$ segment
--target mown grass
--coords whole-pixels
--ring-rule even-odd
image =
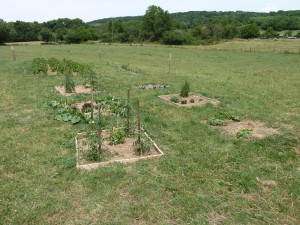
[[[64,46],[16,46],[17,62],[12,62],[10,47],[0,47],[1,100],[0,104],[1,144],[0,173],[0,224],[298,224],[300,220],[300,174],[299,170],[300,98],[299,55],[255,52],[225,51],[187,47],[176,48],[159,46],[99,45],[68,45]],[[96,70],[105,95],[110,94],[126,98],[126,88],[144,84],[169,84],[172,88],[164,90],[132,90],[132,97],[141,99],[143,125],[166,154],[161,160],[152,160],[129,165],[116,164],[88,172],[75,170],[75,154],[74,137],[76,133],[87,129],[86,124],[72,125],[54,120],[50,110],[43,104],[62,98],[52,89],[63,82],[63,77],[34,75],[30,71],[31,60],[36,57],[67,59],[89,64]],[[280,134],[262,140],[245,141],[230,137],[207,125],[205,120],[224,111],[228,111],[245,119],[259,120],[279,130]],[[181,108],[163,103],[157,96],[163,94],[179,93],[180,88],[185,81],[189,81],[193,92],[220,99],[221,103],[217,108],[210,105],[201,108]],[[173,59],[172,73],[168,75],[168,61],[170,52]],[[276,185],[264,185],[258,180],[272,180]],[[75,83],[80,84],[83,78],[75,77]],[[88,99],[84,96],[77,99]]]

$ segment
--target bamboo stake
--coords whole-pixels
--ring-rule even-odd
[[[13,61],[16,61],[16,56],[15,51],[13,47],[11,47],[13,59]]]
[[[169,74],[171,74],[172,64],[172,55],[170,52],[169,63]]]
[[[130,88],[128,88],[127,97],[127,135],[129,135],[130,131]]]
[[[102,120],[101,115],[101,108],[99,103],[98,106],[98,128],[99,126],[98,131],[98,148],[99,154],[102,154],[103,153],[102,148],[102,123],[101,118]]]

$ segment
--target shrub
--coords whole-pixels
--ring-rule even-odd
[[[195,101],[196,100],[192,99],[191,98],[190,103],[194,103]]]
[[[187,100],[181,100],[181,104],[187,104]]]
[[[188,97],[190,90],[190,86],[188,82],[186,80],[185,82],[181,88],[180,96],[183,97]]]

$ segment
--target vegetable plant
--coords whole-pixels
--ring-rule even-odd
[[[217,118],[210,118],[208,121],[209,125],[216,126],[222,126],[226,125],[225,121],[221,119]]]
[[[253,130],[248,128],[244,128],[240,130],[239,130],[236,135],[238,139],[239,138],[243,138],[248,139],[251,135],[253,131]]]
[[[110,131],[109,136],[109,145],[114,145],[123,144],[125,141],[126,133],[123,131],[119,129],[120,130],[114,130]]]
[[[179,98],[176,96],[172,96],[170,99],[171,102],[178,103],[179,102]]]

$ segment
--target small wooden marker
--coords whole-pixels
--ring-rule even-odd
[[[12,45],[11,49],[12,51],[13,60],[16,61],[16,56],[15,51]]]
[[[170,52],[169,61],[169,75],[171,72],[171,68],[172,56]]]

